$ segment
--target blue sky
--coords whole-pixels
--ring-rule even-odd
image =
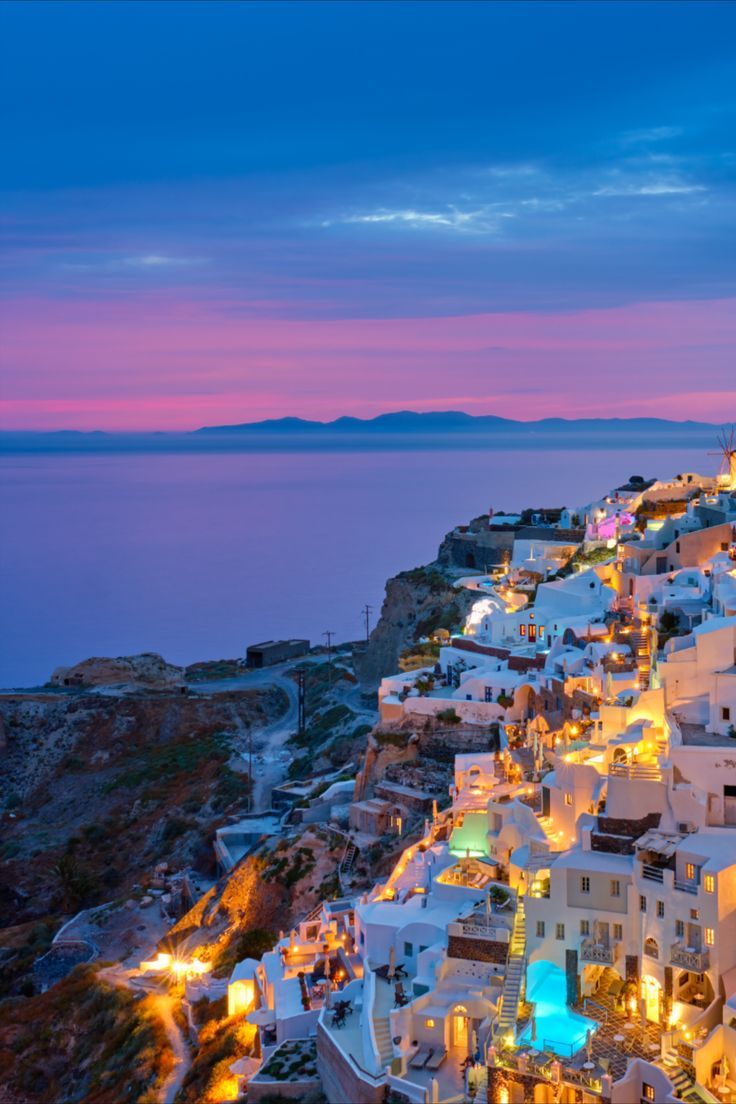
[[[531,394],[570,407],[584,379],[602,390],[617,364],[629,388],[652,378],[645,405],[665,387],[663,414],[689,410],[697,372],[701,416],[715,416],[733,396],[736,133],[736,5],[729,3],[63,3],[2,4],[3,196],[5,237],[0,291],[12,337],[4,361],[10,425],[190,424],[203,400],[209,421],[240,403],[242,413],[364,414],[406,405],[440,408],[464,399],[468,409],[524,416]],[[439,357],[426,357],[420,338],[423,320],[488,319],[472,355],[442,337]],[[651,304],[646,339],[617,359],[610,335]],[[587,368],[557,333],[555,317],[566,316],[591,349]],[[403,323],[400,337],[376,349],[365,327],[382,322]],[[320,377],[321,365],[346,346],[338,327],[354,323],[350,355]],[[177,345],[176,319],[199,319],[198,369],[190,333]],[[322,327],[322,352],[310,332],[310,355],[299,358],[306,323]],[[518,344],[530,330],[541,336],[521,357]],[[673,318],[682,320],[675,347],[671,339]],[[249,356],[258,323],[258,356]],[[279,326],[292,327],[286,349]],[[580,412],[596,412],[588,394]]]

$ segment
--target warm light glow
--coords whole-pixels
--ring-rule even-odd
[[[425,1027],[429,1029],[431,1029],[435,1027],[435,1020],[433,1019],[429,1019],[425,1020]]]
[[[253,979],[240,979],[228,985],[228,1016],[232,1016],[238,1014],[245,1014],[253,1007],[255,996],[255,985]]]

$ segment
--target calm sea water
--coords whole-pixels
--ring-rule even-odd
[[[323,630],[334,630],[339,641],[361,637],[361,607],[368,602],[378,614],[387,576],[433,559],[445,531],[488,509],[574,505],[590,500],[631,474],[662,475],[707,468],[708,458],[698,449],[627,451],[447,451],[80,455],[6,455],[0,466],[0,581],[3,630],[0,636],[0,686],[37,685],[57,666],[71,664],[89,656],[157,651],[175,663],[242,655],[248,643],[289,634],[321,642]]]

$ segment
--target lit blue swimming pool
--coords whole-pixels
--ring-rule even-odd
[[[585,1046],[588,1032],[596,1032],[597,1022],[572,1012],[566,1002],[566,981],[564,972],[550,961],[542,960],[533,963],[527,968],[526,999],[534,1005],[535,1036],[533,1040],[531,1022],[516,1040],[519,1044],[535,1046],[539,1050],[551,1051],[563,1057],[570,1057]]]

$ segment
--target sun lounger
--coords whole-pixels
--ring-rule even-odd
[[[428,1048],[420,1047],[417,1050],[409,1061],[409,1066],[414,1069],[423,1069],[434,1052]]]
[[[447,1056],[447,1051],[444,1049],[433,1051],[425,1064],[427,1069],[436,1070],[440,1068]]]

